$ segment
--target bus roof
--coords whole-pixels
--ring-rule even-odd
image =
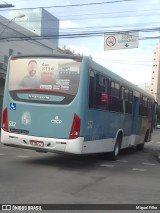
[[[38,58],[36,57],[43,58],[57,58],[61,57],[62,58],[66,58],[78,60],[82,60],[83,58],[83,56],[76,55],[62,54],[36,54],[32,55],[34,54],[30,54],[28,55],[13,55],[12,54],[11,59],[18,58]]]

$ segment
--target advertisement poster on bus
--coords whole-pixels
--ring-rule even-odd
[[[11,60],[10,65],[9,89],[10,90],[25,89],[29,88],[32,89],[36,88],[50,90],[64,91],[73,92],[77,89],[78,81],[79,83],[80,62],[75,61],[71,59],[61,59],[39,58],[35,58],[31,59],[26,58],[22,59],[19,59]]]

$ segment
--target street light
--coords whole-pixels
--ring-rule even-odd
[[[9,21],[5,26],[1,32],[0,33],[0,37],[2,35],[8,26],[13,20],[17,18],[21,18],[25,17],[24,13],[23,15],[20,15],[15,17],[10,20]]]

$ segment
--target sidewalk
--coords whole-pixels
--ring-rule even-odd
[[[160,164],[160,129],[154,129],[152,137],[152,142],[151,143],[152,147],[154,147],[155,152],[154,156]]]

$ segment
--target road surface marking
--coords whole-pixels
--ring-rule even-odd
[[[29,156],[15,156],[18,158],[29,158]]]
[[[126,160],[117,160],[118,162],[127,163],[129,162]]]
[[[144,163],[146,162],[142,163],[143,165],[154,166],[157,164],[149,163]]]
[[[132,170],[134,171],[138,171],[145,172],[148,170],[146,169],[133,168]]]
[[[13,147],[11,147],[3,146],[2,149],[13,149]]]
[[[35,150],[27,149],[22,149],[25,151],[33,152],[34,151],[35,153]]]
[[[110,167],[111,168],[115,166],[115,165],[106,164],[102,164],[99,166],[106,167]]]

